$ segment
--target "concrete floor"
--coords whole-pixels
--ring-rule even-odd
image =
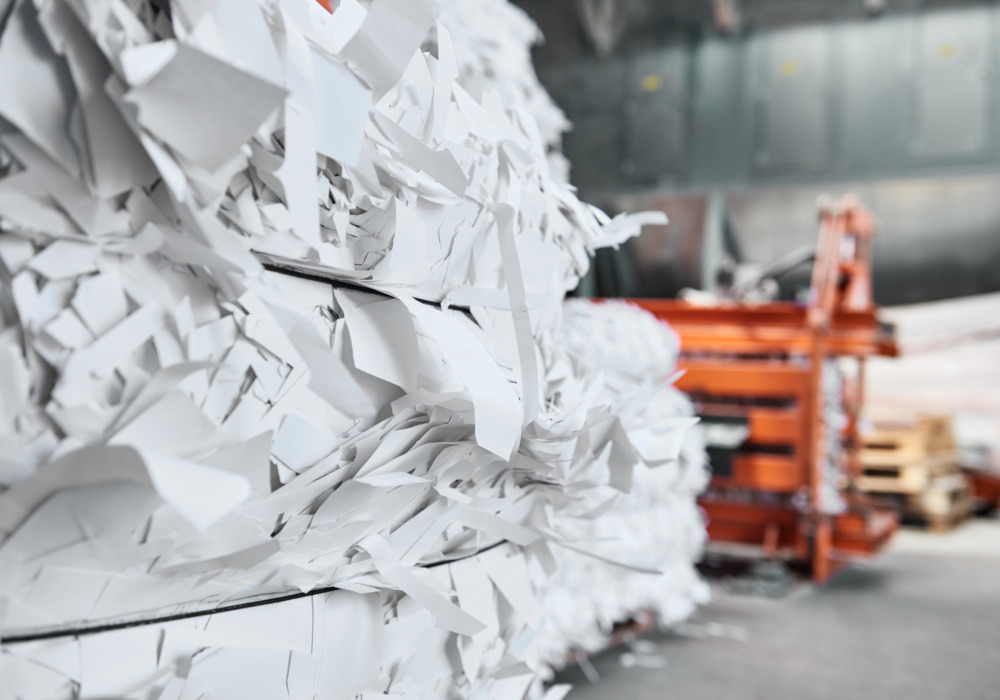
[[[676,634],[650,634],[634,648],[621,647],[591,659],[600,680],[591,685],[580,668],[567,669],[557,680],[575,684],[568,700],[688,700],[706,698],[722,700],[1000,700],[1000,520],[978,519],[942,536],[914,530],[901,531],[887,550],[873,561],[844,570],[825,585],[796,584],[784,597],[773,599],[732,593],[713,583],[714,599]]]

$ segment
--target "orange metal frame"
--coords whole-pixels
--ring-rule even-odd
[[[1000,473],[978,469],[967,468],[963,470],[970,484],[977,506],[989,509],[1000,509]]]
[[[844,432],[848,475],[858,473],[856,421],[863,391],[864,356],[897,354],[891,334],[879,323],[871,300],[870,243],[874,230],[871,214],[853,199],[821,207],[819,243],[811,283],[811,301],[807,307],[783,302],[755,305],[722,302],[712,306],[693,305],[682,301],[635,299],[629,300],[669,323],[683,341],[680,368],[686,371],[676,385],[697,398],[704,416],[741,414],[748,419],[749,445],[782,448],[736,454],[730,474],[713,477],[711,494],[700,501],[709,518],[708,533],[713,540],[763,546],[770,553],[789,549],[812,566],[814,579],[823,581],[848,558],[873,554],[888,540],[897,525],[894,516],[857,505],[842,515],[827,515],[816,509],[821,481],[821,448],[824,440],[822,372],[825,358],[850,355],[859,358],[859,384],[844,407],[849,420]],[[807,498],[806,508],[785,505],[793,493]],[[768,504],[768,497],[747,499],[747,492],[779,495]],[[726,493],[742,495],[742,501],[726,497]]]

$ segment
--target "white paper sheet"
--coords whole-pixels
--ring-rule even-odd
[[[122,54],[123,69],[131,85],[124,99],[138,108],[138,119],[143,128],[188,159],[211,171],[221,167],[279,105],[285,93],[281,88],[235,68],[186,44],[167,41],[145,47],[125,50]]]

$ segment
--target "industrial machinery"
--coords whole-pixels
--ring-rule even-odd
[[[676,385],[691,395],[702,418],[714,473],[709,490],[700,501],[707,517],[711,541],[761,546],[770,556],[785,555],[809,564],[814,580],[823,581],[850,558],[874,554],[889,540],[898,523],[895,515],[872,504],[850,487],[859,469],[857,423],[864,386],[864,357],[897,354],[891,330],[878,321],[871,294],[871,239],[875,231],[871,214],[856,201],[849,198],[819,204],[820,228],[808,303],[716,301],[710,304],[685,301],[637,299],[630,300],[668,322],[681,338],[680,369],[685,371]],[[837,376],[835,358],[857,359],[857,375],[846,391]]]

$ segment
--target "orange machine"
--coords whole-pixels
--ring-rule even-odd
[[[820,205],[820,233],[811,282],[811,298],[807,307],[789,301],[758,304],[721,302],[708,306],[681,301],[636,299],[630,300],[668,322],[681,338],[680,368],[686,371],[676,384],[693,398],[706,425],[741,423],[743,432],[729,450],[713,450],[713,477],[709,491],[700,501],[709,518],[708,531],[713,541],[758,545],[771,555],[782,553],[811,564],[813,579],[822,581],[851,557],[872,555],[888,541],[897,526],[896,516],[873,507],[849,489],[852,476],[858,472],[857,418],[863,391],[864,357],[875,354],[896,355],[892,333],[878,321],[871,297],[871,240],[874,230],[871,214],[853,199]],[[827,437],[824,433],[823,401],[830,399],[823,385],[824,362],[839,355],[858,358],[857,385],[834,400],[843,401],[842,452],[832,458],[843,460],[840,483],[829,484]],[[830,488],[845,498],[848,507],[840,512],[825,503]]]

